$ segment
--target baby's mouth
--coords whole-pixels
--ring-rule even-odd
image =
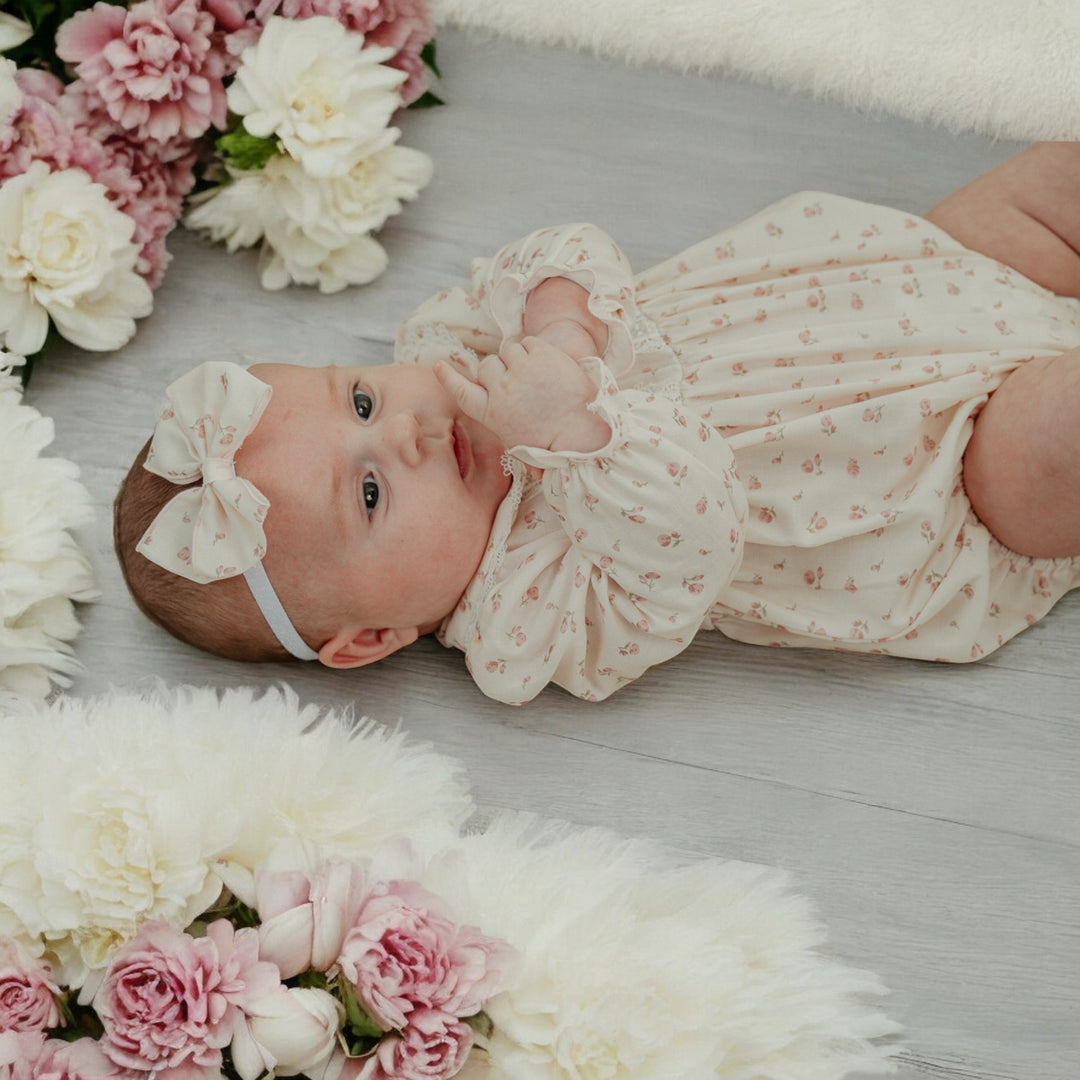
[[[463,480],[467,479],[472,463],[472,455],[467,436],[455,421],[452,430],[452,439],[453,449],[459,473]]]

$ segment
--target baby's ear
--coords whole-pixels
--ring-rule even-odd
[[[378,661],[415,642],[419,636],[419,628],[395,628],[373,629],[368,628],[360,630],[343,630],[322,645],[318,653],[320,662],[327,667],[341,669],[361,667]]]

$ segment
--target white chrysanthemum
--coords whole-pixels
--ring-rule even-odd
[[[268,20],[257,43],[245,50],[227,97],[230,110],[244,118],[244,126],[251,134],[265,138],[273,137],[315,177],[341,176],[361,159],[386,145],[389,120],[401,103],[396,89],[406,78],[405,73],[381,63],[395,55],[392,47],[364,47],[362,35],[349,32],[335,19],[323,15],[295,21],[275,15]]]
[[[221,889],[220,873],[247,875],[284,838],[303,837],[333,856],[361,856],[396,835],[409,835],[423,852],[449,844],[472,808],[458,764],[371,724],[300,707],[291,691],[233,690],[219,696],[213,689],[157,688],[149,693],[115,692],[87,701],[64,698],[49,706],[0,698],[4,751],[0,758],[0,926],[10,926],[13,915],[26,934],[45,940],[61,959],[65,981],[92,986],[111,948],[132,936],[140,920],[161,917],[181,927],[202,911]]]
[[[66,686],[68,674],[77,668],[68,643],[79,630],[72,601],[89,601],[97,596],[90,565],[68,530],[87,523],[93,517],[90,496],[78,479],[78,468],[68,460],[38,456],[53,439],[52,422],[21,402],[21,384],[7,366],[22,359],[0,351],[0,689],[42,699],[50,692],[51,682]]]
[[[0,234],[4,239],[0,254],[0,331],[8,348],[28,356],[44,345],[50,316],[62,336],[85,349],[112,350],[126,343],[134,334],[134,320],[149,313],[152,307],[151,289],[135,270],[138,249],[132,241],[135,221],[117,209],[106,197],[106,189],[78,168],[51,172],[46,162],[34,161],[26,172],[0,184]]]
[[[0,13],[0,52],[15,48],[29,39],[32,35],[32,28],[25,22],[9,14]]]
[[[676,867],[655,845],[621,839],[600,830],[576,831],[542,824],[526,816],[508,816],[463,843],[464,858],[431,865],[425,883],[451,900],[458,917],[510,942],[522,952],[521,967],[513,986],[484,1005],[495,1026],[488,1047],[492,1075],[525,1080],[695,1080],[705,1077],[797,1076],[804,1080],[836,1080],[852,1072],[890,1072],[889,1048],[878,1041],[897,1030],[872,1002],[883,991],[874,977],[822,958],[815,950],[824,936],[804,901],[787,892],[783,874],[763,867],[714,861]],[[478,1059],[476,1077],[486,1075]]]

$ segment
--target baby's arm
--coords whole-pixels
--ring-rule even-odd
[[[543,281],[529,293],[524,309],[522,331],[523,337],[538,337],[551,344],[575,360],[580,360],[588,356],[602,356],[606,348],[608,333],[607,326],[588,309],[588,289],[566,278],[552,277]]]
[[[588,407],[597,395],[597,387],[578,363],[568,354],[541,337],[527,337],[521,342],[506,342],[499,353],[482,358],[473,382],[442,360],[434,366],[436,375],[464,412],[496,434],[507,448],[521,445],[559,452],[590,453],[602,449],[611,439],[610,425]],[[555,337],[574,337],[574,332],[560,326],[571,321],[560,318],[553,321]],[[581,334],[592,339],[586,329],[575,322]],[[591,348],[583,355],[596,355]]]

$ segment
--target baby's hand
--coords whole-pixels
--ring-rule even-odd
[[[525,337],[521,343],[505,342],[499,354],[486,356],[480,362],[475,381],[468,379],[443,361],[437,364],[434,372],[464,413],[494,432],[506,446],[525,445],[551,450],[587,453],[601,448],[610,440],[609,424],[585,407],[596,397],[596,388],[583,369],[563,351],[536,337]]]

